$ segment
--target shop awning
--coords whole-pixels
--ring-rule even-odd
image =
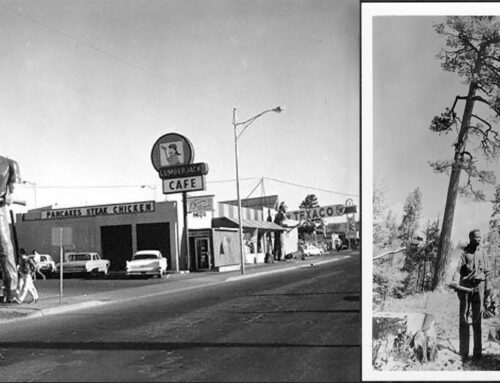
[[[264,221],[251,220],[242,218],[242,227],[249,229],[257,229],[265,231],[286,231],[287,229],[283,227],[272,222]],[[238,228],[238,219],[235,219],[227,217],[218,217],[212,219],[212,228],[218,228],[225,227],[234,228]]]

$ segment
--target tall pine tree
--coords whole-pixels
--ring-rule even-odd
[[[442,160],[429,163],[436,172],[449,174],[450,176],[441,233],[433,280],[433,289],[442,286],[450,245],[450,239],[457,197],[459,193],[469,196],[477,200],[485,200],[484,192],[473,185],[473,180],[485,183],[495,183],[495,178],[493,172],[478,168],[478,157],[474,148],[488,160],[496,158],[500,148],[499,132],[494,125],[500,114],[500,22],[496,16],[455,16],[446,18],[446,22],[434,25],[435,31],[446,39],[446,48],[439,53],[438,58],[442,60],[442,68],[446,71],[455,72],[469,88],[467,94],[456,96],[450,108],[432,120],[430,127],[432,131],[442,134],[456,132],[456,136],[452,160]],[[460,186],[460,176],[463,170],[466,176],[466,183]],[[464,105],[461,119],[457,110],[463,101]],[[490,116],[475,105],[480,104],[490,112]],[[469,143],[473,148],[468,148]]]

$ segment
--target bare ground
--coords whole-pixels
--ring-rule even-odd
[[[415,360],[402,362],[402,361],[389,360],[383,370],[444,370],[448,371],[465,370],[478,370],[485,371],[500,370],[500,344],[492,340],[488,340],[489,329],[495,324],[500,325],[500,319],[498,315],[492,318],[483,319],[482,332],[483,344],[483,358],[478,361],[467,361],[463,363],[458,353],[459,347],[458,333],[459,313],[459,301],[455,292],[450,291],[432,292],[414,295],[403,299],[387,299],[382,310],[388,312],[410,312],[431,314],[435,317],[438,341],[438,351],[436,361],[423,364]],[[470,344],[472,349],[472,327]]]

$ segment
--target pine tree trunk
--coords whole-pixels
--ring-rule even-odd
[[[447,257],[449,250],[450,240],[456,202],[458,194],[460,175],[461,169],[458,164],[454,163],[452,169],[445,208],[441,233],[437,257],[435,266],[432,289],[434,290],[442,287],[444,275],[447,263]]]
[[[474,99],[476,87],[473,82],[469,88],[469,92],[464,110],[461,127],[456,146],[454,160],[450,177],[446,202],[439,244],[435,266],[432,286],[432,290],[438,289],[442,288],[449,250],[451,233],[453,224],[454,214],[459,187],[461,170],[460,163],[464,151],[466,146],[469,126],[474,103]]]
[[[452,227],[456,202],[458,193],[461,169],[460,163],[463,159],[463,154],[466,148],[471,118],[474,106],[476,92],[478,85],[473,80],[469,87],[468,93],[465,105],[460,129],[457,140],[455,144],[455,152],[450,179],[443,220],[439,246],[436,260],[432,285],[432,290],[441,289],[443,285],[449,250]],[[487,46],[481,44],[475,60],[473,74],[479,74],[483,63],[483,55]]]

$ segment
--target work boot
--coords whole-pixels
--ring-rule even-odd
[[[472,361],[476,361],[476,362],[481,360],[482,358],[482,354],[474,354],[472,357]]]

